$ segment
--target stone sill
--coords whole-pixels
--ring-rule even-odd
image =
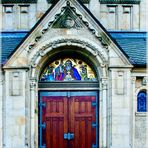
[[[148,117],[148,112],[135,112],[135,116],[144,117]]]
[[[60,0],[47,0],[48,3],[55,3]],[[82,3],[87,4],[91,1],[89,0],[80,0]]]
[[[142,1],[140,0],[100,0],[100,3],[103,4],[138,4]]]

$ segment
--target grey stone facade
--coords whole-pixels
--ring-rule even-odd
[[[65,1],[67,0],[60,0],[54,7],[45,0],[38,0],[38,3],[24,4],[19,4],[13,3],[1,4],[2,24],[2,31],[9,31],[30,30],[36,23],[36,25],[24,40],[17,48],[1,69],[0,78],[0,148],[38,148],[38,84],[40,72],[45,64],[52,55],[57,55],[60,51],[61,47],[68,51],[77,52],[77,54],[87,58],[94,66],[98,74],[99,86],[96,88],[99,92],[100,104],[99,121],[100,119],[99,136],[99,148],[147,148],[147,112],[137,112],[137,94],[142,90],[147,90],[147,85],[142,83],[144,76],[146,79],[146,66],[137,67],[133,65],[127,57],[114,41],[103,28],[80,3],[75,0]],[[145,21],[146,17],[146,0],[142,0],[139,4],[103,4],[98,1],[100,0],[90,0],[90,3],[84,4],[91,12],[102,24],[106,30],[131,31],[146,31],[146,25]],[[61,17],[62,11],[65,7],[69,7],[72,11],[73,19],[73,23],[63,28],[63,24],[57,21],[57,17]],[[59,88],[52,88],[48,90],[62,90]],[[72,91],[77,88],[71,88]],[[43,13],[47,10],[46,14]],[[65,22],[66,18],[63,17]],[[43,16],[41,20],[39,19]]]

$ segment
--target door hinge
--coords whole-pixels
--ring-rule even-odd
[[[96,122],[92,122],[92,126],[94,129],[97,125]]]
[[[98,148],[96,144],[92,144],[92,148]]]
[[[39,104],[40,108],[42,105],[42,107],[46,107],[46,103],[44,102],[40,102]]]
[[[97,103],[96,102],[92,102],[92,107],[96,107]]]
[[[44,122],[41,124],[40,125],[44,130],[46,127],[46,123]]]
[[[39,146],[39,148],[46,148],[46,145],[44,143],[43,145]]]

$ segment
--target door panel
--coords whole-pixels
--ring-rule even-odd
[[[98,121],[96,117],[97,115],[97,110],[96,106],[97,102],[97,98],[96,95],[92,95],[92,92],[90,96],[89,93],[70,93],[72,94],[63,92],[65,93],[60,92],[55,94],[55,91],[52,95],[52,93],[48,94],[47,93],[40,95],[40,109],[39,107],[40,113],[40,124],[39,128],[40,134],[39,148],[44,148],[42,147],[49,148],[92,148],[92,144],[96,148],[98,148],[97,138],[97,127]],[[64,139],[64,133],[73,133],[74,135],[74,139]],[[59,96],[51,96],[54,95],[58,95],[59,93]],[[67,94],[69,95],[64,95]],[[42,126],[45,125],[47,126]]]
[[[46,103],[46,108],[44,109],[42,121],[44,123],[45,121],[46,125],[45,132],[44,131],[45,137],[44,135],[46,146],[48,148],[66,148],[67,146],[67,141],[65,141],[63,137],[64,133],[67,133],[68,131],[67,109],[67,98],[65,97],[59,97],[53,96],[55,97],[43,97],[43,103]]]
[[[70,141],[71,145],[70,143],[71,147],[69,148],[91,148],[93,143],[95,144],[96,142],[96,128],[92,128],[92,123],[95,123],[96,121],[96,108],[92,106],[92,102],[96,102],[96,98],[95,97],[87,96],[75,96],[70,99],[70,110],[69,115],[70,121],[70,125],[69,127],[71,132],[75,134],[75,136],[74,140]]]

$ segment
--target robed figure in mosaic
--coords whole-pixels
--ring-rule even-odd
[[[49,65],[42,74],[41,77],[41,81],[64,81],[85,80],[85,81],[92,80],[92,81],[96,80],[95,77],[94,73],[88,65],[80,60],[74,60],[72,63],[72,60],[68,59],[60,59],[62,60],[58,60]]]
[[[65,63],[65,65],[64,67],[61,63],[55,70],[55,80],[66,80],[64,81],[73,80],[81,80],[80,74],[79,74],[78,70],[74,67],[73,66],[71,61],[69,60],[68,59]]]

